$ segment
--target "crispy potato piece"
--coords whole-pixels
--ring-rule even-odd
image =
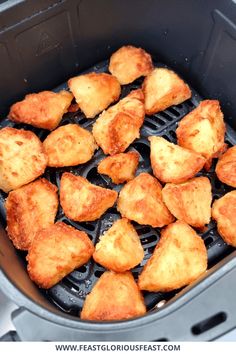
[[[62,175],[61,181],[60,196],[60,202],[66,216],[71,219],[75,221],[85,222],[86,221],[93,221],[99,218],[109,208],[113,206],[118,196],[117,192],[112,190],[100,187],[90,183],[87,179],[80,176],[76,176],[70,173],[66,172]]]
[[[219,101],[215,100],[205,100],[200,103],[198,107],[184,117],[179,123],[178,127],[176,131],[177,136],[179,145],[201,154],[208,160],[207,167],[209,168],[211,164],[211,159],[218,156],[225,150],[225,146],[224,139],[226,129],[223,118],[223,114],[221,111]]]
[[[140,289],[143,290],[158,292],[166,292],[178,289],[191,283],[201,276],[207,270],[207,251],[203,241],[191,227],[185,223],[177,220],[176,222],[167,226],[161,233],[161,238],[155,249],[153,254],[148,261],[139,277],[138,284]]]
[[[120,85],[117,79],[113,76],[109,74],[105,73],[97,73],[94,72],[82,75],[72,78],[68,81],[68,85],[76,100],[80,108],[87,118],[94,118],[98,114],[108,107],[108,106],[119,98],[121,91]]]
[[[24,100],[23,100],[12,105],[9,113],[9,117],[12,121],[20,123],[25,123],[40,128],[51,130],[55,129],[59,124],[63,116],[63,114],[67,112],[73,98],[73,95],[67,91],[63,90],[57,93],[49,91],[44,91],[37,93],[29,94],[25,96]]]
[[[43,143],[44,149],[48,157],[48,166],[55,167],[74,166],[79,164],[83,164],[91,159],[97,146],[94,139],[92,134],[87,130],[82,128],[76,124],[68,124],[58,128],[54,131],[49,134]]]
[[[137,89],[130,91],[130,93],[125,97],[124,98],[134,99],[135,98],[144,103],[144,95],[142,89]],[[129,108],[126,101],[121,100],[117,103],[120,103],[128,112],[130,115],[132,112],[132,111],[131,107]],[[115,105],[112,107],[116,107]]]
[[[143,297],[137,286],[131,273],[130,272],[120,273],[115,273],[110,271],[106,271],[102,275],[93,288],[90,294],[86,297],[81,314],[81,319],[85,320],[104,321],[118,320],[127,319],[143,315],[146,313],[146,309]]]
[[[177,105],[183,102],[191,97],[191,91],[189,87],[177,74],[170,70],[165,68],[155,68],[145,79],[142,86],[145,98],[145,110],[146,114],[151,115],[158,112],[162,111],[173,105]]]
[[[162,200],[162,196],[161,192],[162,188],[158,180],[153,177],[147,173],[142,173],[136,177],[125,185],[120,192],[117,204],[117,208],[122,216],[135,221],[140,224],[149,225],[153,227],[161,227],[170,223],[174,221],[174,218],[169,211]]]
[[[5,205],[7,217],[7,232],[15,247],[21,250],[28,250],[34,238],[38,231],[53,224],[57,213],[58,205],[57,187],[45,179],[42,178],[18,189],[9,193]]]
[[[212,208],[212,217],[217,223],[217,228],[219,233],[225,242],[231,246],[236,247],[236,189],[226,194],[214,202]]]
[[[16,189],[32,181],[44,173],[44,171],[47,165],[47,157],[44,152],[42,143],[36,135],[32,132],[21,129],[22,130],[9,127],[7,127],[0,130],[0,189],[7,193],[11,190]]]
[[[170,183],[165,186],[162,191],[162,195],[164,202],[170,211],[176,218],[185,222],[196,228],[202,228],[210,222],[211,212],[212,193],[211,192],[211,183],[207,177],[196,177],[191,179],[184,183],[178,184],[174,184]]]
[[[38,286],[47,289],[53,286],[57,283],[64,277],[75,269],[88,262],[93,253],[94,249],[93,244],[86,233],[78,230],[62,222],[57,222],[57,223],[39,231],[35,237],[31,246],[27,257],[28,265],[27,269],[30,277]]]
[[[100,241],[96,244],[95,251],[93,255],[94,260],[101,265],[106,268],[113,271],[118,272],[124,272],[133,268],[139,264],[143,260],[144,256],[144,251],[141,244],[139,237],[135,229],[129,221],[128,219],[124,218],[115,221],[111,228],[104,233],[104,234],[100,236]]]
[[[105,154],[115,155],[115,154],[124,152],[129,145],[137,138],[140,136],[139,132],[144,120],[145,112],[144,113],[143,95],[141,89],[133,91],[127,96],[121,100],[115,105],[111,107],[100,115],[93,126],[93,134],[98,145],[101,147]]]
[[[220,158],[217,163],[215,171],[216,171],[217,176],[220,181],[228,185],[236,188],[236,146],[232,146],[234,147],[229,148]]]
[[[146,52],[143,49],[128,45],[129,46],[124,46],[119,49],[114,53],[112,55],[110,59],[109,66],[109,72],[117,78],[121,85],[123,85],[131,83],[139,77],[148,75],[153,69],[152,59],[150,55]]]
[[[101,161],[98,165],[98,171],[100,174],[104,174],[109,176],[115,184],[119,184],[133,179],[138,166],[139,160],[139,154],[134,151],[129,151],[131,152],[117,154],[106,158]]]
[[[147,139],[150,141],[151,151],[150,158],[151,156],[151,163],[154,175],[163,182],[181,183],[186,181],[190,178],[194,177],[203,167],[206,161],[206,159],[201,155],[190,150],[181,147],[168,141],[161,137],[152,136]]]

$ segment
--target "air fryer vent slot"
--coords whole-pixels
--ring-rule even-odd
[[[193,326],[191,330],[194,335],[199,335],[217,326],[226,321],[227,317],[226,313],[224,312],[220,312],[204,320]]]
[[[161,338],[157,339],[152,341],[153,342],[168,342],[168,339],[166,338]]]
[[[192,89],[193,95],[191,99],[177,106],[174,106],[153,116],[146,117],[144,124],[141,130],[140,138],[131,145],[128,150],[137,151],[140,155],[140,160],[137,174],[144,172],[151,172],[150,161],[150,149],[147,137],[151,135],[155,135],[162,136],[172,142],[176,142],[175,130],[180,119],[197,106],[201,99],[194,89]],[[54,287],[46,291],[41,290],[45,296],[62,310],[76,316],[80,313],[85,297],[91,290],[94,284],[104,271],[102,267],[97,264],[91,259],[87,264],[75,270]],[[101,150],[98,150],[91,161],[83,165],[74,167],[54,169],[47,168],[44,176],[60,188],[60,179],[63,172],[68,171],[87,178],[92,182],[104,187],[114,189],[119,192],[123,185],[114,185],[108,177],[97,174],[97,166],[99,162],[104,156]],[[57,219],[75,227],[80,230],[87,232],[94,245],[98,240],[99,236],[111,226],[113,222],[119,218],[119,214],[115,208],[111,208],[100,220],[92,222],[82,223],[73,222],[64,215],[62,208],[60,208],[57,215]],[[225,244],[216,231],[215,223],[211,222],[205,232],[201,235],[208,249],[208,263],[210,267],[231,252],[232,248]],[[144,249],[145,255],[143,262],[133,270],[134,277],[137,278],[143,266],[150,257],[158,242],[160,237],[160,229],[147,226],[143,226],[133,223],[139,235]],[[94,120],[86,119],[80,111],[73,113],[67,113],[60,124],[77,123],[83,127],[91,131]],[[154,309],[156,304],[163,300],[168,300],[175,295],[175,292],[165,294],[144,292],[144,297],[148,310]],[[213,166],[207,174],[212,184],[213,194],[216,199],[232,189],[220,183],[216,177]],[[142,83],[142,79],[138,79],[133,84],[122,87],[122,97],[126,96],[133,89],[139,88]],[[48,131],[36,129],[27,125],[18,125],[14,125],[16,127],[34,131],[42,140],[48,135]],[[88,71],[107,72],[107,61],[93,67]],[[5,220],[4,202],[6,195],[0,191],[0,209],[1,217]],[[236,134],[230,129],[227,140],[230,145],[236,144]],[[1,127],[8,125],[14,126],[8,119],[4,119],[1,123]],[[18,252],[19,256],[23,258],[25,263],[25,253]],[[68,88],[66,83],[59,88]],[[199,331],[202,327],[196,327],[195,331]],[[157,66],[163,66],[163,64],[157,62]]]

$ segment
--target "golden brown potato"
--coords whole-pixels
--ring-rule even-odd
[[[93,221],[99,218],[109,208],[113,206],[117,198],[117,192],[112,190],[100,187],[90,183],[87,179],[80,176],[76,176],[70,173],[66,172],[62,175],[61,181],[60,192],[60,202],[64,212],[67,217],[75,221],[85,222],[86,221]]]
[[[18,189],[9,193],[5,204],[7,216],[7,232],[15,247],[22,250],[28,250],[35,236],[41,228],[46,228],[54,223],[54,222],[58,207],[57,187],[45,179],[42,178]]]
[[[212,218],[216,220],[218,232],[226,243],[236,248],[236,189],[226,194],[222,197],[217,200],[213,203],[212,212]]]
[[[139,155],[137,152],[131,151],[130,152],[117,154],[112,156],[110,156],[102,160],[98,165],[98,171],[100,174],[104,174],[109,176],[115,184],[119,184],[133,179],[138,166],[139,160]]]
[[[76,100],[80,108],[87,118],[94,118],[98,114],[108,107],[108,106],[119,98],[121,91],[120,85],[118,81],[114,76],[104,73],[97,73],[93,72],[91,73],[82,75],[72,78],[68,81],[68,85]]]
[[[208,160],[207,167],[209,168],[211,164],[211,159],[218,156],[225,148],[224,140],[225,132],[225,126],[223,118],[223,114],[221,111],[219,101],[215,100],[205,100],[200,103],[198,107],[184,117],[179,123],[179,125],[176,131],[177,136],[179,145],[201,154]]]
[[[36,235],[29,250],[28,256],[27,257],[28,265],[27,269],[30,277],[38,286],[47,289],[53,286],[57,283],[64,277],[75,269],[88,262],[93,253],[94,249],[93,244],[86,233],[78,230],[62,222],[57,222],[57,223],[39,231]]]
[[[144,95],[142,89],[137,89],[130,91],[130,92],[125,98],[134,99],[134,98],[139,100],[140,101],[144,103]],[[127,104],[127,101],[122,99],[117,103],[120,103],[121,107],[124,107],[125,111],[127,111],[128,114],[132,114],[132,104],[130,108]],[[116,105],[112,106],[116,109]]]
[[[42,143],[36,135],[32,132],[21,129],[22,130],[9,127],[7,127],[0,130],[0,187],[4,192],[8,192],[11,190],[16,189],[32,181],[44,173],[44,171],[47,165],[47,157],[44,152]]]
[[[211,212],[212,193],[211,192],[211,183],[207,177],[196,177],[191,179],[184,183],[178,184],[174,184],[170,183],[165,186],[162,191],[162,195],[164,202],[170,211],[176,218],[185,222],[196,228],[202,228],[210,222]]]
[[[102,275],[93,288],[90,294],[86,297],[81,314],[81,319],[85,320],[104,321],[118,320],[127,319],[143,315],[146,313],[146,309],[142,295],[137,286],[131,273],[130,272],[118,273],[107,271]]]
[[[135,46],[127,45],[129,46],[124,46],[119,49],[114,53],[112,55],[110,59],[109,66],[109,72],[117,78],[121,85],[123,85],[131,83],[139,77],[148,75],[152,71],[153,67],[152,60],[151,56],[146,52],[143,49],[134,47]]]
[[[229,148],[220,158],[217,163],[216,168],[216,173],[219,180],[224,183],[228,185],[236,188],[236,146],[232,146],[234,147]]]
[[[138,285],[141,290],[144,290],[158,292],[167,292],[178,289],[191,283],[201,276],[207,270],[207,251],[203,241],[191,227],[185,223],[177,220],[176,222],[167,226],[161,233],[161,238],[155,249],[153,254],[148,261],[139,277]]]
[[[98,145],[101,147],[105,154],[115,155],[115,154],[124,152],[129,145],[137,138],[140,136],[139,132],[144,120],[145,114],[143,100],[143,95],[141,90],[136,90],[121,100],[115,105],[111,107],[100,115],[93,126],[93,134]]]
[[[177,74],[170,70],[165,68],[155,68],[145,79],[142,86],[145,98],[145,110],[146,114],[151,115],[158,112],[162,111],[173,105],[177,105],[183,102],[191,97],[191,91],[189,87]]]
[[[92,134],[87,130],[82,128],[76,124],[68,124],[58,128],[54,131],[49,134],[43,143],[44,149],[48,157],[48,166],[55,167],[74,166],[79,164],[83,164],[91,159],[97,146],[94,139]]]
[[[161,192],[162,188],[158,180],[153,177],[147,173],[142,173],[126,184],[121,190],[119,196],[117,204],[117,208],[122,216],[135,221],[140,224],[149,225],[153,227],[161,227],[170,223],[174,221],[174,218],[169,211],[162,200],[162,196]]]
[[[184,182],[193,177],[202,169],[206,161],[206,159],[201,155],[190,150],[183,148],[168,141],[161,137],[152,136],[148,138],[150,142],[151,150],[151,163],[154,175],[161,181],[167,183],[165,182],[179,183]]]
[[[63,114],[67,112],[73,98],[73,95],[67,91],[63,90],[57,93],[49,91],[44,91],[37,93],[29,94],[25,96],[25,99],[12,105],[9,113],[9,117],[12,121],[20,123],[25,123],[40,128],[51,130],[55,129],[59,124],[63,116]]]
[[[118,272],[124,272],[133,268],[139,264],[143,260],[144,256],[144,251],[141,244],[139,237],[135,229],[129,221],[128,219],[124,218],[115,221],[111,228],[104,233],[104,234],[100,236],[100,241],[96,244],[95,251],[93,255],[94,260],[101,265],[106,268],[113,271]]]

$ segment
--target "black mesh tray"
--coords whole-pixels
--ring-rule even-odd
[[[140,160],[137,172],[137,175],[142,172],[147,172],[151,173],[150,160],[149,156],[150,154],[149,142],[146,138],[151,135],[161,136],[172,142],[176,142],[175,131],[179,120],[197,106],[202,99],[192,87],[192,98],[177,106],[173,106],[166,110],[152,116],[146,117],[141,130],[140,139],[137,139],[127,150],[137,151],[140,155]],[[59,283],[47,291],[41,290],[44,295],[59,308],[65,312],[77,316],[79,315],[86,295],[90,292],[94,284],[105,269],[91,260],[87,264],[74,271],[67,276]],[[76,167],[52,169],[48,168],[43,176],[49,180],[60,188],[60,177],[65,170],[87,178],[90,182],[103,187],[120,191],[122,185],[114,185],[109,178],[103,175],[97,174],[97,166],[100,160],[104,158],[103,152],[99,149],[88,163]],[[78,229],[86,232],[95,245],[100,235],[112,225],[113,221],[120,217],[115,207],[110,209],[98,220],[93,222],[79,223],[71,221],[65,216],[60,206],[56,219],[73,226]],[[233,250],[230,246],[226,245],[217,232],[215,224],[212,220],[205,232],[201,234],[208,251],[208,268],[210,268],[227,255]],[[144,259],[141,264],[132,270],[134,277],[137,278],[142,268],[150,257],[160,237],[160,229],[148,226],[144,226],[133,223],[140,237],[145,254]],[[212,185],[213,199],[218,198],[232,189],[223,184],[218,180],[214,171],[215,167],[214,162],[209,172],[202,173],[210,179]],[[60,125],[64,125],[70,123],[77,123],[84,128],[91,130],[95,120],[86,119],[83,113],[79,112],[65,114]],[[144,292],[144,297],[148,310],[152,310],[163,300],[167,301],[174,296],[176,292],[166,293],[152,293]],[[13,126],[17,128],[23,128],[35,132],[43,141],[50,132],[42,130],[27,125],[11,123],[6,117],[1,123],[0,128],[6,126]],[[131,90],[139,88],[141,86],[143,79],[138,79],[134,83],[122,87],[122,92],[121,97],[126,96]],[[236,144],[236,133],[229,127],[227,127],[226,141],[230,146]],[[6,224],[5,219],[4,199],[6,198],[6,194],[0,191],[0,213],[2,218],[3,224]],[[108,61],[105,61],[86,71],[107,72]],[[66,83],[54,89],[56,91],[68,88]],[[26,253],[18,251],[19,254],[25,262]],[[156,66],[166,66],[161,63],[156,63]]]

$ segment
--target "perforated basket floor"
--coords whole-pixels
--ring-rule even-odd
[[[127,150],[137,151],[140,155],[140,160],[137,174],[144,172],[151,172],[149,155],[150,155],[149,141],[146,138],[151,135],[162,136],[172,142],[176,142],[175,131],[179,120],[198,105],[201,98],[191,87],[193,95],[191,99],[177,106],[174,106],[162,112],[149,117],[145,117],[144,125],[141,130],[141,137],[132,144]],[[78,316],[81,310],[85,297],[91,290],[94,284],[105,269],[91,260],[89,263],[74,271],[55,286],[47,291],[41,290],[46,297],[58,307],[62,310],[73,315]],[[91,182],[97,185],[119,191],[123,185],[114,185],[108,177],[97,173],[97,166],[99,161],[105,157],[100,148],[95,154],[92,160],[85,164],[77,167],[53,169],[49,167],[45,173],[45,177],[60,188],[60,180],[61,174],[65,171],[69,171],[75,174],[85,177]],[[100,235],[111,226],[113,222],[120,216],[115,207],[110,209],[98,220],[93,222],[81,223],[74,222],[68,219],[60,208],[57,215],[57,219],[69,224],[80,230],[86,231],[95,245]],[[201,234],[208,251],[208,263],[210,267],[231,252],[232,248],[226,245],[216,231],[215,223],[211,222],[205,232]],[[149,226],[143,226],[133,223],[140,237],[145,253],[144,261],[132,271],[136,279],[144,265],[150,257],[155,247],[159,240],[160,230]],[[60,125],[64,125],[70,123],[77,123],[90,131],[95,120],[88,120],[80,111],[75,113],[67,113],[64,117]],[[213,165],[210,171],[204,174],[211,180],[214,199],[219,197],[231,190],[228,186],[222,184],[217,178],[214,171],[215,165]],[[148,310],[154,309],[161,300],[167,300],[174,296],[174,292],[165,294],[144,292],[144,297]],[[12,126],[34,131],[42,140],[48,135],[47,131],[41,130],[22,124],[14,124],[5,118],[1,123],[0,127],[8,126]],[[139,79],[133,83],[122,88],[122,97],[126,96],[130,91],[139,87],[144,79]],[[236,133],[228,126],[227,131],[226,142],[230,145],[236,144]],[[107,61],[99,64],[87,71],[107,72]],[[0,211],[4,224],[5,220],[4,200],[7,195],[0,192]],[[68,88],[66,83],[55,89],[57,91],[63,88]],[[25,252],[19,252],[20,256],[25,260]],[[165,66],[157,62],[156,66]]]

